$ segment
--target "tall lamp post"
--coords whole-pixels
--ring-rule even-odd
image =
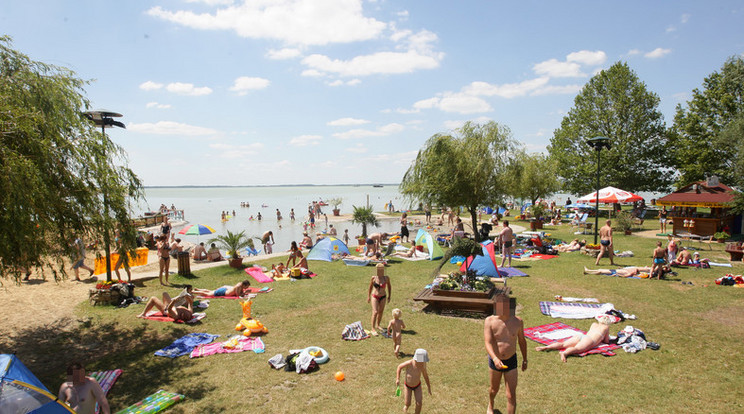
[[[105,141],[105,128],[117,127],[126,128],[122,122],[116,121],[112,118],[117,117],[122,117],[123,115],[118,113],[106,110],[94,110],[85,112],[84,115],[96,125],[101,127],[103,138]],[[107,201],[107,195],[105,190],[105,186],[101,186],[104,208],[104,242],[106,262],[106,267],[107,281],[111,281],[112,277],[111,271],[110,254],[110,236],[108,227],[109,211]]]
[[[596,150],[597,158],[597,171],[596,176],[597,180],[596,184],[595,205],[595,219],[594,244],[597,245],[598,234],[599,212],[599,202],[600,180],[600,153],[603,148],[609,149],[611,147],[609,138],[605,137],[595,137],[587,140],[587,142],[590,146]]]

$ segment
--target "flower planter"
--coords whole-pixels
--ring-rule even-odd
[[[238,269],[242,267],[243,257],[239,257],[235,259],[234,258],[230,258],[229,261],[229,266],[234,268]]]
[[[340,209],[336,209],[338,208],[332,210],[333,214],[333,216],[340,216]]]
[[[486,299],[490,298],[493,294],[495,288],[491,288],[490,290],[485,292],[479,291],[467,291],[453,290],[433,289],[432,293],[437,296],[443,296],[458,297],[469,298]]]

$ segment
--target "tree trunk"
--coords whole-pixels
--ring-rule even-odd
[[[476,242],[480,242],[480,235],[478,230],[477,211],[477,207],[469,207],[468,209],[471,214],[473,232],[474,238]]]
[[[366,223],[363,222],[362,225],[362,235],[365,239],[367,236],[367,230]]]

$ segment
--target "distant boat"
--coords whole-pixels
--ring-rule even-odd
[[[384,186],[381,184],[373,184],[373,187],[377,188],[381,188]]]

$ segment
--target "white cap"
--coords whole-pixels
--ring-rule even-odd
[[[699,252],[696,251],[696,253],[695,251],[693,255],[695,255],[699,256]]]
[[[414,360],[417,362],[429,362],[429,358],[428,353],[425,349],[420,348],[415,351],[414,356]]]

